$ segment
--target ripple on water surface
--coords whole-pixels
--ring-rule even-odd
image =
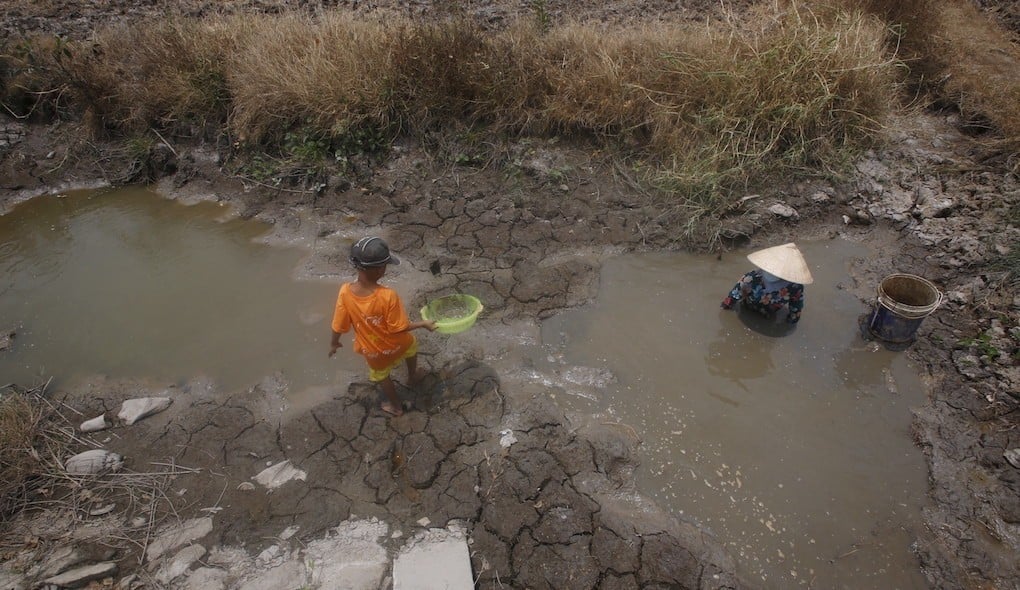
[[[919,378],[902,353],[892,353],[859,338],[856,319],[867,307],[839,286],[850,282],[847,268],[852,257],[867,254],[863,247],[835,240],[801,244],[817,281],[807,287],[804,317],[794,330],[763,324],[758,318],[719,309],[719,302],[750,265],[740,252],[724,258],[678,254],[630,256],[612,260],[604,267],[599,298],[593,306],[554,317],[543,325],[543,338],[568,365],[604,367],[617,379],[600,384],[599,410],[635,427],[642,440],[639,486],[675,514],[706,526],[732,551],[745,578],[764,588],[927,588],[912,547],[925,495],[927,473],[922,454],[910,437],[911,410],[924,402]],[[577,396],[568,396],[567,403],[579,404]]]

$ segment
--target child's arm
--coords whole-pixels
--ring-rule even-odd
[[[425,328],[431,332],[436,330],[437,326],[435,321],[423,321],[416,322],[410,322],[404,332],[408,332],[412,331],[416,329]]]
[[[332,331],[330,346],[330,351],[328,357],[334,356],[338,349],[343,347],[340,341],[341,334],[335,331]]]

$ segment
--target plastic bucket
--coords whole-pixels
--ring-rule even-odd
[[[869,332],[877,338],[894,343],[904,343],[912,341],[924,318],[937,309],[942,301],[943,295],[931,282],[919,276],[907,274],[892,274],[883,279],[878,288],[877,303],[868,325]]]

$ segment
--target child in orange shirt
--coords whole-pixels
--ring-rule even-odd
[[[413,386],[424,377],[425,372],[417,367],[417,341],[410,331],[421,328],[436,330],[435,321],[410,322],[399,295],[392,289],[378,283],[385,273],[387,265],[398,265],[400,260],[390,254],[388,245],[379,237],[364,237],[351,246],[350,260],[358,272],[358,280],[342,284],[340,289],[332,322],[332,334],[329,358],[341,347],[340,336],[353,328],[355,333],[354,350],[365,357],[369,367],[369,380],[378,384],[387,398],[381,406],[382,410],[394,416],[403,415],[403,408],[389,373],[403,360],[407,365],[409,386]]]

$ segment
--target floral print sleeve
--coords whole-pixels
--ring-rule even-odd
[[[796,283],[792,283],[782,291],[787,291],[788,303],[789,311],[787,319],[788,323],[794,324],[799,321],[804,305],[804,289],[803,285]]]
[[[804,304],[804,286],[797,283],[784,282],[784,286],[777,290],[767,291],[763,275],[760,271],[755,270],[745,274],[721,303],[721,307],[725,309],[731,309],[738,301],[742,301],[744,306],[748,308],[770,317],[784,307],[788,308],[787,323],[796,324],[800,319]]]
[[[745,274],[733,288],[725,299],[722,301],[721,306],[725,309],[731,309],[736,302],[741,300],[745,292],[751,293],[755,279],[755,270]]]

